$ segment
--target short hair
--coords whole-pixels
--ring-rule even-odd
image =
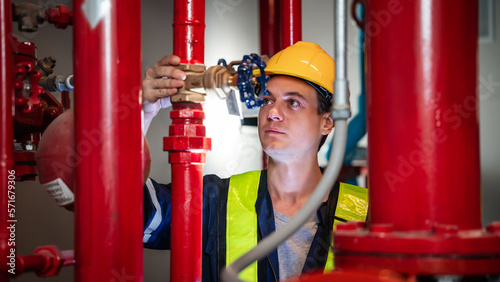
[[[318,107],[317,111],[319,115],[330,112],[332,105],[332,104],[331,100],[327,100],[318,92],[317,91],[318,103]],[[327,135],[323,135],[319,145],[318,150],[319,151],[322,146],[325,142],[329,134],[325,134]]]

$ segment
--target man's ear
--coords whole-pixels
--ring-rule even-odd
[[[323,122],[322,129],[322,134],[325,135],[329,134],[332,130],[334,126],[334,123],[332,118],[330,115],[330,113],[324,113],[323,116],[324,114],[322,121]]]

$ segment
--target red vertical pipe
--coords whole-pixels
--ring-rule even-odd
[[[172,205],[171,212],[172,216],[171,229],[171,256],[170,281],[201,281],[202,232],[203,184],[203,166],[205,162],[206,150],[210,150],[210,139],[205,138],[205,128],[203,124],[204,114],[201,103],[178,103],[173,103],[173,109],[171,113],[172,123],[169,128],[169,137],[164,137],[164,149],[169,151],[169,159],[172,171]]]
[[[0,260],[1,264],[0,269],[0,282],[6,282],[10,279],[5,275],[8,261],[7,257],[10,253],[11,246],[7,246],[10,233],[7,227],[9,226],[8,209],[9,173],[14,168],[13,153],[13,111],[12,111],[14,95],[13,90],[13,57],[12,35],[11,0],[0,0],[0,75],[1,83],[0,87],[1,91],[0,104],[0,174],[1,187],[0,194]]]
[[[75,281],[142,281],[143,277],[142,220],[143,205],[142,194],[142,151],[140,94],[141,84],[141,43],[140,1],[128,0],[95,1],[78,0],[74,4],[74,37],[75,107],[75,146],[76,156],[74,162],[76,166],[75,241]]]
[[[280,34],[281,30],[280,13],[280,0],[259,0],[260,24],[260,43],[261,55],[267,55],[269,58],[281,50],[281,38]],[[267,161],[268,157],[266,153],[262,151],[262,168],[265,169],[267,168]]]
[[[436,224],[454,225],[460,229],[481,229],[480,212],[480,178],[477,81],[477,51],[478,47],[477,12],[477,2],[465,0],[459,1],[452,0],[434,1],[429,0],[407,1],[404,5],[393,5],[388,1],[367,1],[367,18],[365,26],[367,41],[367,92],[369,145],[370,193],[371,206],[370,217],[372,223],[393,223],[395,230],[427,230]]]
[[[297,42],[302,40],[302,27],[301,4],[301,0],[282,0],[281,3],[281,50],[296,43]]]
[[[261,55],[267,55],[271,57],[281,49],[280,30],[280,5],[279,0],[259,0],[260,22],[260,41]]]
[[[169,137],[164,137],[164,150],[169,151],[169,160],[171,164],[172,176],[172,212],[171,235],[171,269],[170,280],[174,282],[181,281],[201,281],[202,233],[203,183],[203,166],[205,162],[205,150],[210,150],[210,140],[205,137],[205,128],[203,124],[204,115],[201,103],[173,103],[173,109],[171,113],[172,123],[169,129]],[[181,58],[181,63],[188,64],[204,64],[205,0],[174,0],[174,44],[173,53]]]
[[[174,21],[173,25],[174,31],[174,44],[173,53],[181,58],[181,63],[188,64],[204,64],[204,42],[205,20],[205,1],[199,0],[174,0]]]
[[[500,223],[494,223],[481,230],[480,206],[479,149],[477,79],[478,23],[478,2],[465,0],[426,0],[408,1],[399,4],[389,0],[367,0],[364,27],[366,39],[367,67],[367,121],[369,136],[368,145],[370,149],[368,154],[370,206],[369,223],[351,223],[337,226],[334,239],[336,267],[343,270],[368,270],[384,269],[415,276],[418,281],[420,275],[483,275],[500,273]]]

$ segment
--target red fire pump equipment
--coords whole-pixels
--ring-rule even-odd
[[[361,2],[365,7],[364,31],[366,36],[367,67],[368,145],[370,209],[368,223],[350,223],[338,226],[334,239],[336,267],[342,270],[353,271],[387,269],[421,279],[444,279],[452,275],[465,281],[484,281],[487,275],[500,275],[500,222],[493,223],[482,229],[480,209],[480,178],[477,81],[478,75],[478,2],[465,0],[413,1],[366,0]]]
[[[124,272],[142,278],[142,247],[141,243],[142,205],[141,180],[134,187],[132,179],[141,179],[141,168],[148,169],[148,162],[135,162],[132,156],[140,156],[143,139],[127,138],[134,128],[140,132],[140,105],[139,100],[140,78],[140,49],[136,48],[136,55],[130,57],[132,42],[139,42],[139,8],[130,9],[128,3],[114,4],[90,24],[98,24],[107,20],[115,20],[118,13],[120,21],[106,28],[106,32],[120,26],[125,34],[131,33],[132,40],[124,36],[114,36],[125,40],[119,46],[126,47],[126,52],[118,52],[121,48],[112,48],[106,55],[114,56],[118,53],[123,67],[103,68],[115,74],[121,73],[119,87],[116,79],[110,79],[101,86],[114,85],[110,94],[104,88],[97,92],[95,86],[91,91],[82,87],[98,80],[92,79],[83,71],[77,81],[76,92],[86,94],[81,96],[83,101],[75,101],[77,122],[84,120],[79,126],[74,127],[72,110],[61,113],[70,108],[68,90],[74,89],[73,76],[51,76],[56,60],[51,56],[37,62],[36,46],[30,42],[18,42],[12,35],[12,20],[18,21],[20,31],[31,32],[38,30],[38,25],[46,21],[62,29],[73,23],[73,14],[66,6],[58,5],[54,10],[31,4],[13,4],[7,0],[2,0],[0,4],[1,20],[1,38],[2,120],[2,162],[2,201],[0,241],[2,261],[7,257],[7,263],[1,263],[1,281],[8,281],[10,276],[19,275],[27,271],[35,271],[39,277],[56,275],[63,266],[75,265],[75,257],[79,257],[80,264],[76,268],[77,274],[84,268],[85,275],[76,275],[77,279],[102,278],[106,275],[113,279],[113,273]],[[85,171],[86,179],[95,180],[91,186],[79,181],[75,181],[82,195],[76,196],[77,234],[75,251],[61,251],[55,246],[38,247],[32,255],[19,255],[8,241],[9,234],[8,223],[15,226],[15,214],[7,208],[8,200],[14,197],[11,187],[15,187],[8,172],[15,172],[15,180],[33,180],[37,173],[35,166],[35,151],[39,177],[42,182],[55,180],[57,185],[51,185],[53,194],[57,194],[64,183],[69,194],[73,192],[74,161],[81,161],[83,169],[90,167],[99,170],[115,167],[114,173],[130,171],[115,178],[113,186],[121,189],[103,189],[113,184],[108,182],[101,186],[95,174]],[[81,27],[75,32],[75,36],[81,35],[86,25],[100,7],[100,3],[88,2],[83,5],[76,5],[76,21]],[[107,138],[103,145],[99,142],[91,144],[91,151],[101,155],[100,147],[107,148],[105,159],[118,164],[88,161],[93,156],[70,154],[81,149],[82,144],[87,145],[86,133],[100,140]],[[122,242],[117,250],[97,245],[90,249],[86,240],[98,241],[88,234],[94,234],[107,239],[103,242]],[[90,227],[103,223],[107,227],[96,229],[85,227],[86,220],[78,220],[78,216],[88,211],[99,213],[99,218],[92,220]],[[84,98],[103,102],[104,108],[94,107],[92,116],[79,109],[90,109]],[[109,127],[93,127],[92,118],[104,116],[112,121]],[[63,193],[54,198],[61,204],[72,210],[70,197]],[[105,207],[100,210],[92,193],[93,189],[99,189],[100,198],[106,199]],[[84,65],[86,53],[77,48],[75,55],[76,64]],[[49,91],[61,91],[62,103],[53,98]],[[100,41],[98,40],[85,40],[85,36],[81,36],[76,45]],[[127,161],[118,161],[112,156],[114,151]],[[103,249],[118,259],[111,259],[101,253]],[[117,108],[121,114],[127,108],[129,115],[117,116]],[[119,231],[116,226],[137,231]],[[118,101],[116,107],[109,107],[113,101]],[[54,167],[55,162],[66,166]],[[15,106],[15,117],[10,110]],[[137,255],[131,255],[131,250],[136,250]],[[90,258],[91,264],[86,264],[86,258]],[[107,210],[112,216],[106,218]],[[120,91],[121,96],[115,95],[116,91]],[[103,64],[111,65],[109,60]],[[100,53],[92,50],[93,55]],[[93,56],[91,62],[97,62]],[[101,100],[106,96],[110,100]],[[96,70],[89,64],[89,69]],[[91,122],[86,123],[88,116]]]
[[[35,156],[41,134],[51,122],[70,106],[68,92],[62,93],[63,104],[56,100],[48,90],[52,80],[51,74],[55,65],[55,59],[51,56],[38,61],[36,47],[33,42],[19,42],[12,34],[12,19],[18,21],[20,30],[29,32],[36,30],[38,24],[46,20],[54,24],[59,28],[65,28],[70,22],[70,13],[67,7],[60,6],[55,9],[49,9],[45,18],[45,11],[41,11],[41,7],[28,4],[12,5],[10,1],[1,1],[1,47],[2,111],[2,131],[1,135],[2,143],[2,177],[7,176],[6,180],[2,182],[2,198],[1,207],[2,227],[0,233],[2,262],[7,257],[7,262],[1,264],[0,281],[9,281],[9,276],[18,275],[28,271],[34,271],[41,277],[56,275],[63,266],[74,265],[73,251],[61,251],[55,246],[46,246],[37,248],[32,255],[23,256],[16,253],[15,245],[12,237],[13,231],[16,226],[15,207],[15,181],[34,180],[37,173],[35,166]],[[58,84],[57,90],[69,90],[71,78],[65,78],[67,82]]]

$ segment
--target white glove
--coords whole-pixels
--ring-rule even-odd
[[[142,131],[145,136],[151,123],[153,119],[158,113],[161,109],[170,107],[172,105],[170,99],[170,97],[159,98],[155,103],[152,103],[146,100],[144,100],[143,105],[143,118]]]

